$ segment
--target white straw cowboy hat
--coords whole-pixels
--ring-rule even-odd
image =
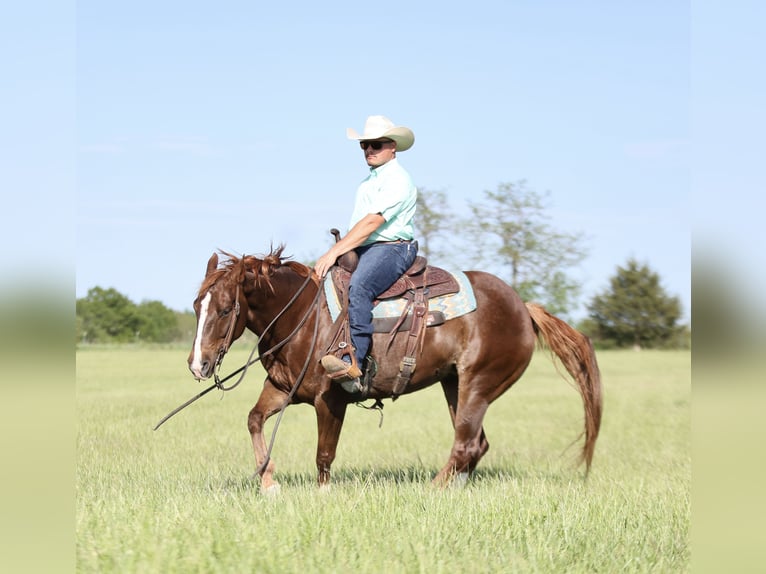
[[[364,130],[362,134],[357,133],[353,128],[347,128],[347,138],[360,141],[388,138],[396,142],[396,151],[405,151],[412,147],[414,143],[414,134],[409,128],[401,126],[396,126],[391,120],[384,116],[380,115],[374,115],[368,117],[365,123]]]

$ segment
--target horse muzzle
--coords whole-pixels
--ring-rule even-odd
[[[202,380],[207,379],[211,377],[213,372],[213,363],[210,361],[205,360],[198,362],[189,362],[189,369],[193,375],[197,380]]]
[[[188,359],[188,367],[195,379],[200,380],[209,379],[213,374],[217,360],[212,358],[210,353],[200,352],[194,352],[193,350]]]
[[[189,369],[197,380],[202,380],[207,379],[214,375],[216,370],[221,364],[229,346],[224,343],[218,350],[214,360],[208,359],[209,353],[192,351],[188,361]]]

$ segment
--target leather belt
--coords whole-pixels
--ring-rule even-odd
[[[400,239],[396,239],[398,240],[386,241],[377,241],[374,243],[379,244],[395,244],[406,243],[410,243],[414,240],[408,239],[410,240]]]

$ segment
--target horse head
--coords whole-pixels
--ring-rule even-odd
[[[188,358],[189,369],[197,380],[206,379],[212,376],[216,367],[220,363],[232,342],[242,335],[246,326],[248,309],[244,285],[246,272],[244,259],[231,258],[223,267],[218,268],[218,255],[214,252],[207,264],[206,274],[193,305],[197,320],[196,332],[193,346]]]

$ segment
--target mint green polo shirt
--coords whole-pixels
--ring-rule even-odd
[[[370,170],[370,175],[359,185],[352,214],[349,225],[349,229],[368,214],[380,213],[386,221],[361,245],[381,241],[410,240],[414,238],[413,219],[416,209],[417,189],[407,171],[399,163],[395,158],[380,166]]]

